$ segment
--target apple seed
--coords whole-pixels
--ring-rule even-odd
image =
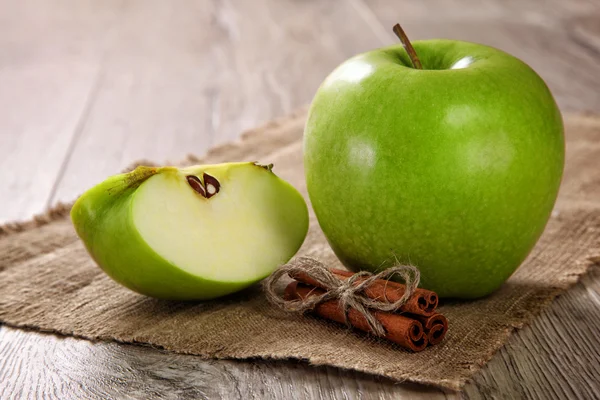
[[[204,172],[203,177],[206,189],[206,198],[210,198],[216,194],[220,191],[220,184],[218,180],[212,176],[209,175],[205,173]]]
[[[192,189],[204,197],[207,198],[206,192],[202,184],[202,183],[198,177],[193,175],[189,175],[185,177],[187,178],[188,183]]]

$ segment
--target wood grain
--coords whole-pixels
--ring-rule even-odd
[[[546,79],[563,110],[600,110],[600,3],[595,0],[548,1],[492,0],[415,0],[325,1],[259,0],[253,2],[196,0],[169,2],[133,0],[0,2],[0,221],[23,218],[59,200],[69,201],[86,188],[137,159],[177,160],[189,153],[200,154],[214,144],[233,139],[242,131],[309,102],[319,83],[332,68],[352,54],[396,42],[390,27],[400,21],[411,39],[445,37],[476,41],[499,47],[524,59]],[[83,341],[2,327],[0,331],[0,398],[175,398],[430,399],[460,397],[419,386],[403,385],[363,375],[329,368],[314,368],[300,362],[248,362],[204,360],[143,347]],[[475,399],[508,398],[599,398],[600,273],[596,269],[571,291],[559,299],[530,326],[517,333],[466,389],[462,397]]]
[[[64,167],[64,160],[78,131],[78,127],[85,116],[86,105],[93,91],[96,72],[93,65],[75,60],[58,64],[50,62],[23,66],[10,65],[2,66],[0,60],[0,109],[2,113],[0,120],[0,156],[2,157],[0,175],[0,221],[11,219],[23,219],[46,208],[53,191],[56,178]]]
[[[88,42],[101,40],[115,10],[110,8],[97,10],[92,2],[80,1],[67,12],[54,4],[37,7],[30,2],[0,1],[0,167],[0,205],[0,222],[12,219],[23,219],[46,208],[55,188],[56,179],[65,168],[65,162],[80,131],[98,86],[98,55],[89,51]]]
[[[392,399],[413,398],[442,399],[446,396],[437,390],[415,385],[399,385],[389,381],[357,373],[331,368],[310,367],[300,361],[274,362],[260,361],[254,362],[203,360],[196,357],[163,352],[145,347],[110,343],[93,343],[72,338],[65,338],[4,327],[0,334],[0,398],[38,398],[45,394],[62,399],[80,398],[93,399],[155,398],[160,399],[311,399]]]
[[[600,329],[600,268],[595,267],[579,284],[559,298],[528,327],[513,335],[507,345],[497,354],[465,389],[465,398],[474,399],[502,399],[506,398],[519,399],[593,399],[600,398],[600,347],[598,342]]]
[[[138,159],[177,160],[184,158],[188,153],[201,154],[217,143],[234,139],[241,132],[275,117],[284,115],[309,102],[324,76],[339,63],[356,52],[376,47],[379,40],[368,30],[358,29],[362,21],[349,6],[340,6],[333,2],[313,3],[309,6],[291,1],[262,0],[250,2],[197,1],[193,2],[130,1],[113,24],[114,36],[104,44],[106,55],[102,60],[103,82],[70,158],[52,201],[72,199],[87,187]],[[150,19],[154,24],[151,30],[146,27]]]

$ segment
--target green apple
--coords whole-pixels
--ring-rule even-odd
[[[525,63],[497,49],[473,43],[447,40],[426,40],[413,43],[424,69],[413,68],[408,52],[400,44],[354,56],[334,70],[321,85],[311,106],[304,136],[305,169],[309,195],[319,223],[336,255],[350,269],[378,270],[390,265],[394,259],[419,266],[422,286],[435,291],[442,297],[475,298],[492,293],[514,272],[532,249],[544,229],[556,199],[564,164],[564,142],[562,118],[551,93],[541,78]]]
[[[264,278],[294,255],[303,243],[308,227],[308,211],[304,199],[293,187],[273,173],[270,166],[263,166],[252,163],[229,163],[214,165],[199,165],[181,169],[173,167],[140,167],[129,173],[113,176],[84,193],[72,207],[71,217],[77,233],[96,262],[111,278],[132,290],[152,297],[179,300],[199,300],[215,298],[240,290]]]

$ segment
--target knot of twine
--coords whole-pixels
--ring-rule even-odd
[[[264,289],[268,300],[285,311],[289,312],[304,313],[312,310],[318,305],[330,300],[337,300],[344,313],[345,322],[349,327],[348,313],[351,308],[356,310],[364,316],[372,332],[380,336],[385,336],[385,329],[370,310],[390,312],[396,311],[410,299],[419,283],[420,277],[419,269],[410,265],[400,265],[397,261],[394,266],[376,274],[365,271],[361,271],[346,279],[342,279],[334,274],[322,263],[315,259],[307,257],[300,257],[276,270],[264,283]],[[327,291],[323,294],[309,296],[301,300],[286,300],[275,292],[275,284],[286,274],[303,273],[316,281]],[[404,281],[406,288],[404,295],[397,301],[393,302],[383,301],[368,298],[363,291],[378,279],[389,281],[395,274]]]

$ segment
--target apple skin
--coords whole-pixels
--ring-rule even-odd
[[[154,175],[170,170],[178,170],[173,167],[138,167],[132,172],[113,176],[85,192],[76,202],[71,211],[71,219],[78,235],[82,240],[89,253],[101,269],[115,281],[136,292],[155,298],[174,300],[205,300],[215,298],[239,291],[266,277],[267,274],[256,279],[233,282],[214,281],[190,273],[173,264],[156,253],[145,241],[134,224],[132,208],[137,189]],[[273,191],[281,199],[287,202],[289,208],[284,212],[295,211],[287,218],[292,230],[289,234],[295,236],[297,246],[289,254],[289,260],[301,245],[308,229],[308,210],[303,198],[294,188],[269,170],[263,172],[278,185]],[[234,166],[254,163],[230,163]]]
[[[494,291],[515,271],[531,251],[544,229],[556,199],[564,165],[564,139],[562,118],[551,93],[541,78],[522,61],[497,49],[473,43],[445,40],[426,40],[412,43],[425,69],[413,69],[401,44],[361,54],[343,63],[323,83],[312,101],[304,137],[304,162],[309,196],[320,225],[336,255],[349,269],[377,271],[390,266],[395,260],[415,265],[421,270],[421,286],[436,291],[441,297],[478,298]]]

